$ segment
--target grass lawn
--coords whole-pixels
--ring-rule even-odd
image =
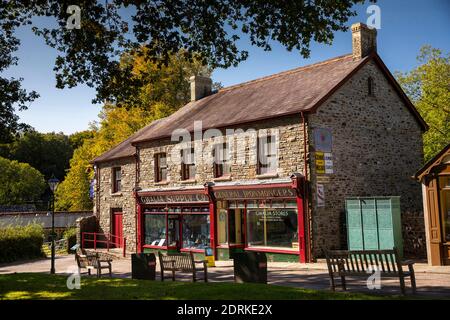
[[[291,300],[308,300],[335,299],[344,300],[367,299],[397,299],[397,296],[382,297],[355,293],[334,293],[327,291],[305,289],[261,284],[211,283],[169,282],[109,278],[81,277],[81,289],[69,290],[66,285],[67,276],[61,275],[53,275],[37,273],[18,273],[14,274],[0,275],[0,299],[103,299],[164,299],[169,300],[186,299],[217,299],[221,300],[228,299],[245,300],[256,299]]]

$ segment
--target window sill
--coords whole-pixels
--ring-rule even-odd
[[[260,174],[256,175],[256,178],[259,179],[264,179],[277,178],[279,177],[278,173],[268,173],[266,174]]]
[[[114,193],[110,193],[110,196],[113,197],[121,197],[123,195],[122,192],[116,192]]]
[[[226,175],[228,176],[224,176],[213,178],[213,181],[218,182],[229,181],[233,180],[232,179],[231,175]]]
[[[157,186],[161,186],[170,184],[170,181],[166,180],[164,181],[155,182],[156,187]]]
[[[195,183],[198,181],[195,179],[192,179],[188,180],[181,180],[180,183],[183,184],[188,184]]]

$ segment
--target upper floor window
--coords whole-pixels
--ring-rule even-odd
[[[276,140],[274,135],[270,135],[268,136],[258,137],[258,151],[257,158],[258,156],[257,169],[257,173],[261,175],[265,174],[269,174],[276,173],[277,169],[277,159]]]
[[[368,95],[370,96],[374,95],[374,82],[372,77],[369,77],[367,81],[368,89]]]
[[[120,192],[121,190],[121,176],[122,172],[121,171],[121,167],[114,167],[112,170],[112,191],[113,193]]]
[[[194,159],[194,149],[193,147],[191,148],[181,149],[181,179],[184,180],[193,180],[195,179],[196,169]]]
[[[157,153],[159,154],[155,154],[155,182],[159,182],[166,181],[167,179],[167,173],[168,169],[167,162],[167,158],[166,153]]]
[[[226,176],[230,175],[230,162],[228,144],[226,143],[219,143],[214,145],[213,153],[214,165],[214,177],[217,178]]]

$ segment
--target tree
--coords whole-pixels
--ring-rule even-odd
[[[147,124],[153,119],[148,111],[136,107],[127,109],[107,105],[103,109],[100,115],[101,120],[99,124],[93,124],[94,137],[84,140],[82,146],[75,150],[73,157],[70,161],[70,169],[64,181],[61,183],[56,192],[56,203],[55,205],[57,210],[68,210],[72,211],[83,210],[92,210],[92,201],[89,197],[89,190],[90,182],[94,174],[90,161],[104,152],[123,141],[139,129]]]
[[[95,1],[87,0],[77,1],[79,12],[73,8],[73,0],[35,0],[29,1],[11,0],[0,2],[0,40],[8,58],[17,49],[18,41],[13,32],[20,26],[31,24],[35,34],[43,37],[46,43],[57,50],[59,54],[55,60],[56,84],[57,88],[72,87],[82,84],[98,88],[105,88],[115,74],[118,80],[129,79],[130,69],[121,69],[118,59],[125,53],[140,49],[143,44],[148,51],[148,57],[155,63],[167,65],[172,54],[183,50],[186,58],[191,59],[198,54],[204,65],[208,65],[214,68],[234,66],[248,57],[248,52],[239,48],[238,43],[243,35],[253,45],[271,51],[271,42],[278,42],[290,50],[298,50],[302,56],[308,57],[310,52],[309,46],[311,41],[330,44],[333,39],[333,32],[347,30],[346,21],[356,14],[352,7],[366,0],[342,0],[312,1],[306,0],[286,1],[228,0],[206,1],[160,0],[155,1],[127,0]],[[53,27],[40,27],[33,24],[33,18],[43,16],[54,19]],[[110,98],[109,91],[101,90],[97,94],[96,101],[104,101]],[[121,16],[119,12],[125,8],[132,12],[131,20]],[[14,61],[7,58],[3,61],[5,68]],[[80,28],[71,22],[76,21],[78,13],[80,20]],[[28,96],[21,95],[24,101],[34,97]],[[22,91],[7,89],[5,93]],[[22,100],[16,97],[13,102]],[[126,87],[122,92],[127,93]],[[118,85],[124,81],[118,81]]]
[[[83,145],[83,144],[85,140],[92,139],[95,133],[93,130],[86,130],[74,133],[69,136],[69,142],[73,150],[75,150]]]
[[[426,45],[421,48],[418,58],[419,66],[409,72],[403,73],[396,73],[396,77],[403,88],[422,116],[429,126],[429,130],[424,135],[424,152],[425,162],[430,159],[447,145],[450,141],[450,53],[444,55],[441,50]]]
[[[37,201],[45,190],[47,186],[43,175],[37,170],[25,163],[20,163],[17,161],[13,161],[0,157],[0,172],[2,173],[0,176],[0,204],[3,205],[22,204],[28,202]]]
[[[54,174],[59,180],[63,180],[69,167],[69,161],[74,153],[68,137],[62,133],[42,133],[32,130],[22,134],[7,146],[7,150],[8,154],[4,156],[10,159],[29,164],[43,174],[45,179],[49,179]]]

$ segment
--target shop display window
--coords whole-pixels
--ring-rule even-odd
[[[199,214],[187,214],[183,216],[182,230],[183,236],[182,238],[183,242],[182,247],[186,249],[203,249],[210,246],[210,222],[209,215]]]
[[[296,209],[278,209],[274,208],[254,209],[247,209],[247,231],[248,247],[272,247],[286,249],[298,249],[298,231],[297,224],[298,215]]]
[[[145,232],[144,236],[145,238],[144,242],[146,245],[159,246],[166,246],[166,222],[165,215],[159,214],[144,214],[144,228]]]

